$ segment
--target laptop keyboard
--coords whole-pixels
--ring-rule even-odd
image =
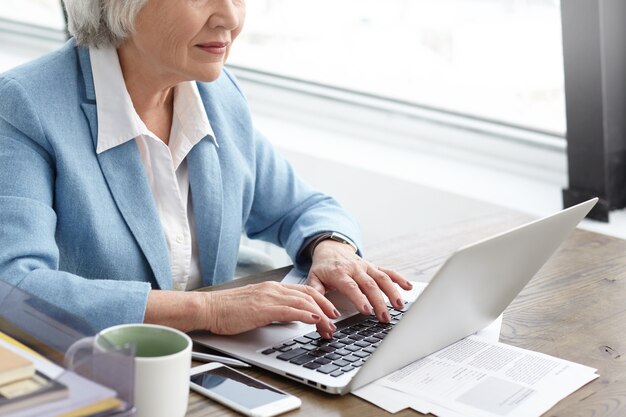
[[[381,341],[401,318],[409,305],[405,302],[405,308],[399,310],[387,304],[391,318],[390,323],[380,323],[375,316],[367,316],[359,314],[336,322],[337,330],[333,335],[333,339],[324,339],[315,331],[263,350],[262,355],[275,355],[277,359],[289,362],[325,374],[337,377],[360,368],[378,346]]]

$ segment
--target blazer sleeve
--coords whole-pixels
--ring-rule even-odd
[[[252,238],[259,238],[284,247],[297,268],[307,270],[311,261],[299,255],[304,245],[310,238],[320,233],[330,231],[339,232],[349,237],[360,247],[360,233],[356,221],[340,205],[334,198],[314,190],[310,186],[297,176],[289,162],[282,157],[262,134],[255,129],[254,135],[255,147],[255,176],[254,198],[249,218],[246,224],[246,232]]]
[[[57,218],[54,207],[57,170],[54,149],[46,140],[45,130],[38,116],[34,103],[16,80],[4,77],[0,82],[0,279],[18,287],[70,312],[85,320],[97,330],[116,324],[143,321],[150,284],[143,282],[90,279],[59,270],[59,250],[55,238],[56,222]]]

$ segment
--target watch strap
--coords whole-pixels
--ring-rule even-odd
[[[349,245],[353,249],[354,253],[358,253],[358,248],[354,242],[346,236],[340,233],[336,232],[324,232],[314,237],[307,247],[307,252],[311,260],[315,249],[318,244],[325,240],[332,240]]]

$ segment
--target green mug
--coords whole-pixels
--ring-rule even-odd
[[[82,339],[72,345],[66,354],[66,366],[72,370],[73,358],[79,350],[92,347],[107,352],[111,347],[120,348],[133,344],[135,348],[134,404],[137,412],[136,417],[184,417],[187,409],[189,390],[189,375],[191,364],[192,341],[185,333],[166,326],[147,324],[124,324],[107,328],[101,331],[93,338]]]

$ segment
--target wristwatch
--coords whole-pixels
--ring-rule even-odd
[[[312,256],[317,245],[325,240],[332,240],[349,245],[353,249],[354,253],[358,253],[358,249],[355,243],[350,239],[344,235],[340,233],[336,232],[325,232],[315,237],[313,241],[309,245],[309,254]]]

